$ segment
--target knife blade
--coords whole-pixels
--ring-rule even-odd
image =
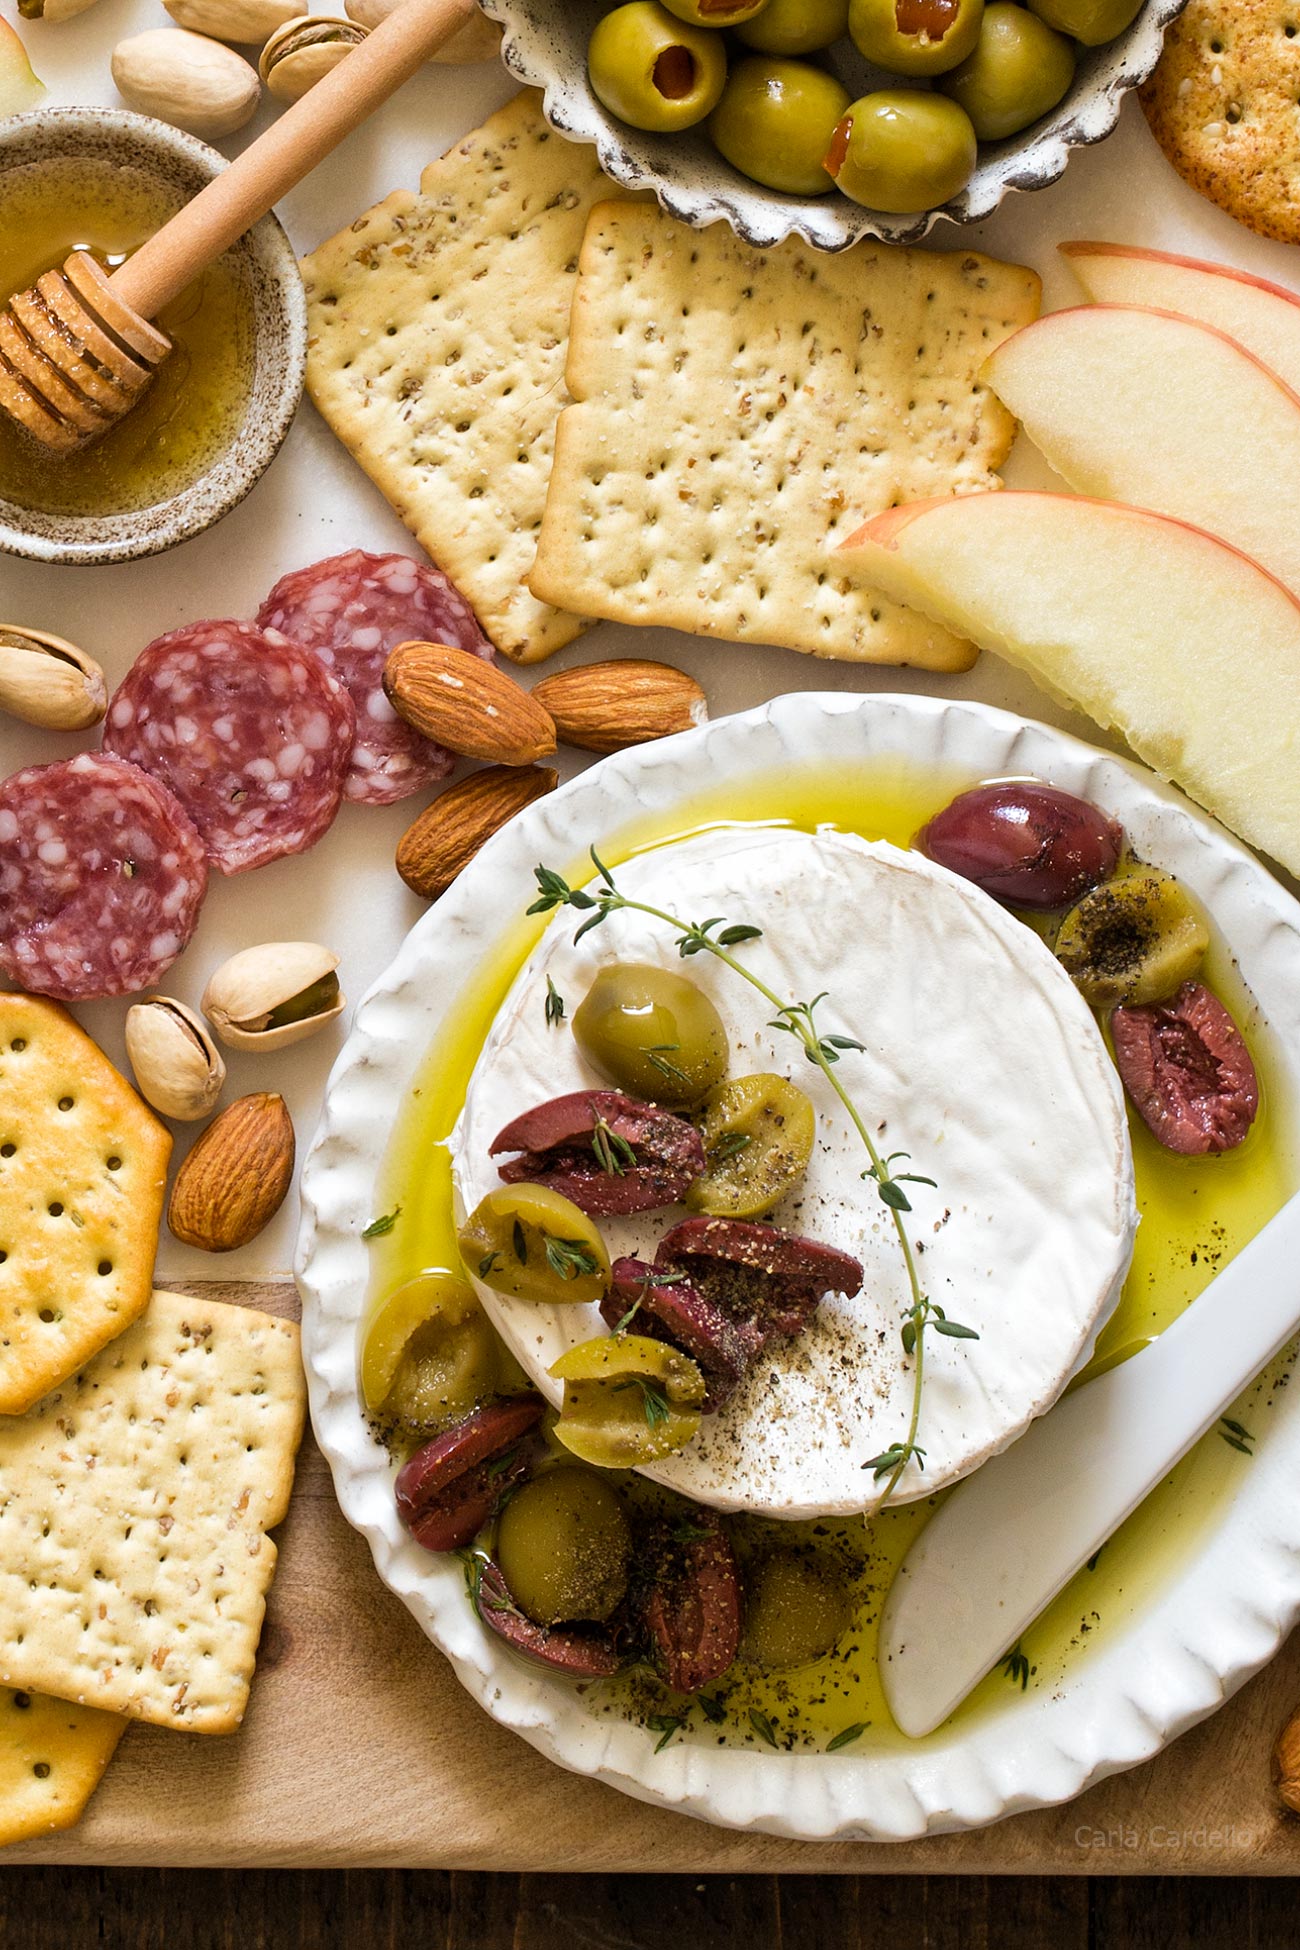
[[[917,1739],[935,1730],[1018,1640],[1034,1619],[1300,1328],[1300,1200],[1298,1195],[1221,1271],[1201,1296],[1149,1347],[1060,1401],[1014,1444],[955,1487],[904,1558],[883,1607],[879,1645],[881,1680],[891,1713],[902,1732]]]

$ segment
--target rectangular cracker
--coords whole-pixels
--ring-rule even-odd
[[[722,223],[695,233],[650,205],[610,202],[594,210],[585,235],[571,321],[567,381],[573,401],[562,412],[531,588],[541,600],[619,622],[663,625],[735,641],[777,644],[827,658],[952,670],[969,667],[976,651],[928,620],[859,585],[831,551],[868,516],[902,500],[992,489],[1015,432],[1011,417],[978,378],[982,362],[1000,341],[1037,315],[1041,285],[1034,272],[967,252],[943,255],[866,243],[829,257],[794,239],[766,251],[747,245]]]
[[[0,1691],[0,1847],[70,1827],[79,1820],[128,1724],[122,1716],[77,1706],[47,1696],[19,1691]]]
[[[67,1012],[52,1002],[16,992],[0,995],[0,1415],[22,1414],[132,1323],[148,1304],[172,1138],[169,1132]]]
[[[308,390],[317,408],[429,554],[467,597],[496,648],[519,663],[542,659],[580,633],[586,622],[532,596],[526,584],[541,520],[563,380],[570,303],[587,213],[605,188],[592,149],[561,140],[544,122],[537,93],[524,91],[424,171],[419,197],[399,190],[302,260],[309,314]]]
[[[24,1417],[0,1420],[0,1683],[190,1731],[217,1734],[235,1729],[243,1715],[277,1549],[266,1534],[286,1514],[306,1397],[296,1326],[248,1308],[159,1292],[139,1321]]]

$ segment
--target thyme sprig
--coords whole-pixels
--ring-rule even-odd
[[[629,1167],[635,1167],[637,1162],[636,1153],[631,1143],[615,1132],[604,1117],[596,1116],[592,1134],[591,1144],[601,1171],[608,1175],[624,1176]]]
[[[868,1514],[875,1514],[888,1500],[910,1461],[924,1469],[924,1450],[918,1445],[924,1378],[925,1335],[927,1328],[954,1339],[979,1339],[975,1331],[952,1320],[922,1291],[915,1253],[902,1218],[912,1209],[905,1185],[935,1182],[915,1172],[896,1172],[892,1166],[907,1153],[881,1153],[864,1118],[836,1071],[845,1054],[864,1051],[863,1044],[850,1036],[823,1030],[817,1012],[830,993],[825,990],[808,1001],[786,1001],[731,951],[763,937],[763,929],[748,923],[730,923],[723,915],[692,923],[660,907],[624,895],[594,847],[589,850],[597,877],[590,887],[575,887],[555,870],[539,864],[535,870],[537,897],[526,910],[532,916],[568,906],[584,916],[574,935],[575,943],[621,909],[641,913],[675,931],[678,954],[684,959],[703,953],[711,954],[765,998],[774,1011],[770,1026],[796,1038],[807,1060],[821,1071],[846,1112],[869,1158],[862,1178],[873,1182],[895,1228],[912,1297],[900,1330],[905,1357],[914,1361],[911,1411],[906,1437],[863,1465],[882,1486]]]

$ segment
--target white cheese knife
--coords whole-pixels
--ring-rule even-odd
[[[886,1700],[899,1729],[916,1739],[936,1729],[1017,1641],[1034,1619],[1300,1328],[1300,1201],[1297,1195],[1235,1258],[1188,1309],[1152,1345],[1064,1399],[1013,1445],[955,1488],[909,1551],[887,1596],[880,1627],[880,1670]]]

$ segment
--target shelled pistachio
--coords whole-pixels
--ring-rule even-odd
[[[318,16],[307,14],[290,19],[268,39],[259,61],[259,75],[273,96],[289,104],[301,98],[367,36],[367,29],[344,16]]]
[[[228,959],[211,977],[201,1003],[219,1038],[231,1048],[253,1051],[281,1048],[314,1034],[339,1016],[347,1004],[335,973],[339,957],[321,945],[305,942],[269,942],[245,949]]]

